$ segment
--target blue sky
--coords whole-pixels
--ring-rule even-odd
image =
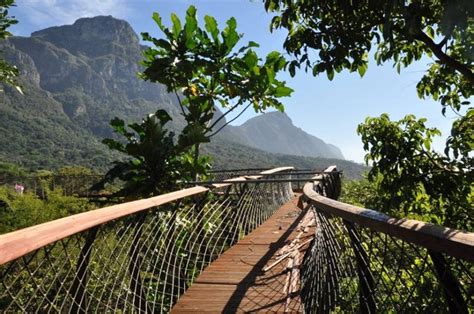
[[[285,109],[295,125],[327,142],[334,144],[341,148],[346,159],[362,162],[364,154],[361,142],[356,133],[357,126],[368,116],[377,116],[386,111],[393,119],[399,119],[409,112],[428,119],[428,125],[437,127],[443,132],[443,137],[436,140],[434,147],[438,150],[443,150],[444,139],[448,134],[455,115],[448,111],[446,117],[441,116],[441,105],[431,100],[422,100],[417,97],[416,84],[431,60],[426,60],[403,70],[399,75],[391,64],[377,67],[373,61],[364,77],[360,78],[358,74],[345,72],[336,75],[333,81],[329,81],[325,75],[316,78],[301,71],[293,78],[286,74],[281,76],[295,91],[292,97],[284,99]],[[259,51],[262,55],[274,50],[282,51],[282,44],[286,34],[282,31],[269,32],[269,23],[272,17],[266,13],[260,0],[203,0],[199,1],[183,0],[100,0],[17,0],[17,7],[10,12],[19,20],[19,24],[13,27],[12,31],[15,35],[28,36],[36,30],[55,25],[72,24],[77,18],[101,15],[109,15],[127,20],[138,33],[146,31],[159,37],[158,29],[151,18],[153,12],[159,12],[169,26],[169,16],[173,11],[182,16],[190,4],[196,5],[200,19],[207,14],[214,16],[222,26],[231,15],[237,19],[239,32],[244,33],[243,43],[252,40],[261,44]],[[234,123],[240,124],[256,114],[249,111]]]

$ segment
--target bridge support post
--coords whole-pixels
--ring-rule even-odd
[[[129,267],[130,277],[131,275],[130,289],[133,294],[133,302],[135,309],[139,312],[152,312],[146,299],[146,294],[143,289],[142,280],[140,274],[140,269],[142,262],[139,254],[140,250],[139,248],[140,240],[142,232],[142,227],[145,221],[146,217],[146,213],[142,213],[137,216],[135,235],[134,235],[132,244],[129,251],[130,258]]]
[[[427,250],[430,256],[435,268],[437,276],[443,288],[450,313],[468,313],[468,309],[465,301],[460,290],[459,283],[451,271],[448,264],[442,254],[431,250]]]
[[[76,313],[86,313],[87,305],[87,296],[85,292],[87,284],[87,273],[93,242],[95,241],[98,230],[98,226],[88,231],[84,245],[81,250],[77,263],[76,268],[76,275],[73,282],[71,286],[70,293],[72,295],[73,301],[71,308],[71,312]]]
[[[373,294],[375,285],[374,280],[372,274],[370,270],[370,263],[367,254],[364,249],[361,243],[359,234],[358,233],[352,222],[344,220],[344,225],[346,226],[357,263],[357,269],[359,280],[359,296],[360,308],[359,310],[363,313],[376,313],[376,301]]]

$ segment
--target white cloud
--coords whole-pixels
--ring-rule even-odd
[[[90,17],[100,15],[112,15],[112,16],[125,19],[133,13],[133,8],[129,5],[133,2],[125,0],[18,0],[16,3],[18,8],[28,19],[31,24],[40,27],[55,25],[71,24],[80,17]]]

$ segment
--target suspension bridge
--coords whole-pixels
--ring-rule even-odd
[[[341,172],[332,166],[323,171],[299,170],[289,167],[231,170],[215,172],[212,181],[198,183],[189,188],[150,198],[102,208],[27,228],[0,236],[0,312],[264,312],[299,312],[318,313],[341,312],[437,312],[468,313],[474,310],[474,233],[457,230],[413,220],[393,218],[374,210],[361,208],[337,201],[341,188]]]

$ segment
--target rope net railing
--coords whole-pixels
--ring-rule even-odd
[[[304,201],[313,213],[316,224],[314,240],[304,259],[301,271],[301,298],[307,313],[350,312],[393,312],[398,313],[431,312],[472,313],[474,308],[474,233],[460,231],[411,220],[394,219],[378,212],[359,208],[332,200],[338,198],[340,185],[339,176],[324,175],[314,184],[307,184],[304,189]]]
[[[225,180],[238,177],[247,178],[251,178],[254,176],[258,176],[261,172],[272,171],[268,168],[249,168],[247,169],[219,170],[215,170],[210,172],[210,176],[208,181],[190,182],[190,184],[197,184],[195,183],[204,184],[219,183]],[[313,180],[315,176],[323,174],[327,172],[327,170],[307,169],[290,169],[283,173],[277,173],[273,174],[274,180],[283,179],[281,178],[290,179],[293,190],[302,190],[304,184],[308,182]],[[342,172],[333,171],[341,174]]]
[[[149,205],[158,202],[148,199],[102,209],[96,211],[74,216],[0,236],[0,312],[167,312],[201,272],[224,251],[267,219],[283,204],[294,196],[289,182],[260,182],[253,180],[248,183],[231,183],[216,185],[214,189],[196,187],[180,191],[185,197],[169,197],[165,195],[155,198],[161,200],[167,197],[172,201],[160,201],[160,206]],[[71,226],[76,227],[75,222],[85,221],[92,226],[71,235],[61,236]],[[36,243],[35,239],[41,242],[47,237],[55,240],[43,246]],[[116,211],[130,210],[131,214],[116,215]],[[14,250],[29,252],[25,254],[11,255]],[[262,178],[273,178],[271,173],[262,175]]]

